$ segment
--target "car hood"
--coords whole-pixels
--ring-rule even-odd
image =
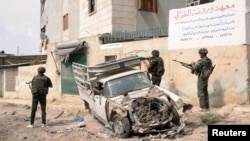
[[[180,97],[173,93],[165,89],[158,86],[151,86],[153,87],[149,87],[142,89],[131,92],[130,92],[126,94],[111,98],[110,99],[118,104],[122,105],[126,107],[128,107],[129,103],[131,104],[132,101],[139,98],[148,98],[153,99],[151,98],[156,98],[160,100],[165,102],[169,102],[169,100],[173,101],[177,109],[183,108],[184,102]]]

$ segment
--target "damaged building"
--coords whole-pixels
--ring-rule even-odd
[[[249,101],[249,38],[249,14],[248,10],[249,2],[246,0],[221,0],[202,2],[204,1],[186,0],[129,0],[123,1],[117,0],[98,1],[100,0],[67,0],[55,1],[41,0],[41,23],[40,27],[41,31],[41,43],[40,47],[41,51],[47,55],[45,67],[47,68],[46,74],[52,78],[53,83],[57,84],[50,92],[47,99],[65,102],[82,102],[79,98],[79,93],[73,76],[72,65],[75,62],[87,65],[93,65],[113,60],[135,55],[146,57],[150,55],[152,50],[156,49],[160,51],[160,56],[165,60],[166,72],[163,77],[161,87],[162,87],[190,100],[195,106],[198,102],[196,93],[196,81],[197,77],[191,74],[189,70],[170,60],[175,59],[189,63],[200,58],[197,53],[200,47],[206,47],[209,51],[208,55],[217,66],[209,80],[209,85],[208,89],[210,96],[210,100],[211,106],[222,106],[229,103],[241,103]],[[10,97],[14,94],[16,98],[31,99],[31,97],[24,94],[31,92],[25,83],[33,76],[25,77],[24,72],[29,71],[29,74],[35,74],[36,66],[20,67],[16,79],[16,91],[9,92],[5,89],[2,90],[3,97]],[[146,67],[142,65],[141,69],[146,71]],[[244,37],[239,38],[239,33]]]

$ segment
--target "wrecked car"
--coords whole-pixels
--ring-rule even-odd
[[[163,132],[168,130],[174,126],[178,127],[183,126],[181,120],[178,110],[186,106],[182,99],[173,93],[158,86],[153,85],[144,71],[140,70],[141,58],[136,56],[132,56],[121,59],[100,64],[93,66],[87,66],[74,62],[72,66],[75,80],[81,98],[89,109],[90,113],[100,121],[107,127],[113,130],[116,136],[123,138],[125,138],[129,136],[131,132],[138,133],[142,133]]]

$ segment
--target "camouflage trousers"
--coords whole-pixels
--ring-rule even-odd
[[[162,77],[160,76],[152,75],[152,84],[155,85],[160,86],[161,81]]]
[[[198,78],[197,86],[198,90],[198,96],[200,108],[205,109],[209,109],[209,100],[208,89],[207,91],[208,87],[208,78],[204,78],[206,79],[199,77]]]
[[[35,119],[35,117],[37,109],[38,103],[40,103],[41,111],[42,123],[45,124],[46,124],[46,95],[37,94],[33,94],[32,101],[32,107],[31,111],[30,124],[32,124],[33,126]]]

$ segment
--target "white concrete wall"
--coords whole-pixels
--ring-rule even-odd
[[[89,5],[88,7],[89,1],[87,0],[80,0],[80,37],[84,37],[96,35],[104,33],[110,33],[108,32],[112,31],[112,0],[99,0],[95,1],[96,3],[96,11],[93,13],[89,14]]]
[[[46,75],[51,78],[51,80],[53,84],[53,88],[50,88],[47,97],[48,102],[69,103],[69,102],[73,104],[76,103],[82,103],[82,101],[77,94],[73,96],[71,95],[62,95],[61,92],[61,75],[57,73],[57,66],[60,72],[61,62],[59,56],[56,55],[54,51],[57,45],[58,44],[49,44],[48,47],[46,64],[30,66],[19,67],[17,76],[16,81],[16,91],[12,92],[4,91],[4,98],[25,99],[32,99],[32,95],[28,85],[25,83],[32,80],[33,76],[37,75],[37,71],[38,67],[43,66],[47,69],[46,70],[45,75]],[[7,79],[7,77],[4,78]]]
[[[63,27],[62,25],[63,19],[62,11],[63,7],[63,1],[49,1],[47,0],[46,3],[45,7],[46,11],[46,21],[47,19],[46,28],[46,33],[48,37],[49,41],[49,43],[54,43],[60,41],[62,41],[63,37],[63,31],[62,33]]]
[[[211,106],[221,106],[225,104],[234,103],[238,103],[243,102],[247,100],[248,90],[248,83],[246,78],[248,78],[247,51],[246,53],[247,46],[243,45],[235,46],[211,47],[207,48],[209,52],[208,55],[216,66],[212,75],[209,80],[209,84],[208,88],[210,97],[210,102]],[[197,82],[197,76],[191,74],[189,70],[178,63],[171,61],[168,66],[170,66],[168,82],[168,86],[175,92],[188,98],[194,103],[198,103],[196,86]],[[198,51],[199,47],[194,49],[187,49],[173,50],[169,51],[170,54],[169,59],[176,59],[185,62],[190,63],[199,59]]]
[[[112,4],[112,23],[113,27],[112,31],[127,31],[127,32],[131,31],[135,31],[136,29],[135,22],[136,24],[136,5],[137,7],[135,0],[114,0]]]
[[[83,38],[87,43],[87,57],[88,55],[87,64],[90,65],[94,65],[105,61],[105,56],[116,55],[118,59],[127,56],[135,55],[147,57],[151,55],[151,50],[158,49],[160,52],[160,56],[164,59],[164,63],[166,71],[162,79],[161,87],[165,88],[181,96],[195,105],[198,105],[197,90],[197,76],[193,75],[189,69],[182,66],[178,63],[172,61],[173,58],[183,62],[190,63],[199,59],[198,52],[199,48],[171,50],[168,50],[168,38],[156,38],[145,40],[122,43],[116,48],[103,49],[99,41],[97,36],[93,37]],[[246,101],[249,90],[249,50],[249,46],[245,45],[239,45],[237,46],[209,47],[208,50],[209,51],[208,55],[216,66],[214,71],[209,80],[208,90],[209,92],[211,106],[221,106],[232,103],[240,103]],[[56,73],[56,66],[51,54],[55,50],[56,44],[50,44],[47,57],[46,72],[45,74],[51,78],[54,86],[49,92],[48,99],[50,101],[73,102],[81,102],[80,96],[70,96],[61,94],[61,76]],[[33,78],[37,71],[38,66],[27,66],[25,67],[19,67],[18,72],[16,86],[16,92],[8,92],[4,91],[4,97],[8,98],[31,99],[31,94],[26,82]],[[57,66],[60,68],[60,59],[54,54]],[[146,70],[145,65],[141,65],[142,70]]]
[[[70,2],[68,6],[70,7],[68,7],[69,15],[69,30],[70,28],[68,35],[67,35],[70,40],[74,39],[78,39],[80,34],[80,15],[79,17],[80,13],[79,11],[80,5],[79,7],[80,1],[81,0],[69,0]]]
[[[163,77],[162,81],[161,86],[181,96],[195,105],[199,104],[198,103],[197,92],[197,76],[192,74],[190,70],[184,67],[179,63],[173,62],[172,59],[176,59],[183,62],[190,63],[199,59],[198,48],[186,49],[172,50],[168,50],[168,38],[156,38],[152,39],[146,40],[122,43],[116,48],[103,49],[97,44],[90,44],[90,47],[88,51],[88,64],[91,65],[104,62],[105,56],[116,55],[117,59],[132,55],[137,55],[146,57],[151,55],[151,51],[154,49],[158,49],[160,52],[160,56],[164,59],[164,63],[166,71]],[[210,97],[210,102],[211,106],[221,106],[226,104],[235,103],[239,103],[247,101],[248,89],[248,68],[247,45],[240,45],[238,46],[209,47],[208,50],[209,51],[208,55],[216,66],[214,71],[209,80],[209,84],[208,88]],[[145,70],[145,67],[142,63],[142,70]]]
[[[106,33],[110,33],[116,31],[127,31],[127,32],[140,30],[144,30],[161,27],[168,27],[168,18],[169,10],[175,8],[180,8],[185,7],[185,2],[181,0],[158,0],[157,7],[158,5],[158,9],[157,13],[152,12],[138,11],[137,1],[133,0],[96,0],[96,11],[90,15],[88,12],[88,2],[90,1],[84,0],[80,0],[80,37],[84,37],[96,35]]]
[[[246,26],[246,41],[249,45],[250,41],[250,1],[248,0],[246,0],[246,19],[245,17],[246,24],[245,22]]]
[[[46,3],[45,8],[46,12],[42,17],[42,19],[46,21],[46,33],[49,39],[49,43],[55,43],[70,40],[79,38],[80,31],[79,30],[80,26],[78,25],[80,24],[79,19],[80,21],[79,12],[79,0],[63,0],[61,1],[46,1]],[[63,30],[63,16],[68,13],[68,29],[64,31]]]
[[[169,10],[178,8],[182,8],[186,7],[186,3],[185,0],[157,0],[157,13],[151,12],[141,11],[137,10],[137,0],[133,1],[135,2],[136,18],[136,25],[135,26],[136,30],[144,30],[161,27],[168,27],[169,19]]]
[[[42,66],[46,68],[46,70],[45,75],[51,78],[51,80],[53,84],[53,88],[51,88],[49,89],[49,93],[47,97],[49,101],[53,101],[55,100],[60,101],[61,99],[61,95],[58,88],[58,84],[60,84],[60,81],[58,81],[58,77],[55,72],[54,69],[53,62],[45,64],[21,67],[18,68],[18,74],[16,80],[16,91],[14,92],[9,92],[5,91],[4,94],[4,98],[8,98],[27,99],[32,99],[32,96],[31,91],[29,87],[30,86],[25,83],[31,81],[34,76],[37,75],[37,71],[38,67]],[[51,58],[50,56],[49,58]]]
[[[32,66],[20,67],[19,66],[18,71],[16,86],[16,98],[21,99],[32,99],[32,94],[28,84],[26,84],[26,82],[30,82],[35,75],[37,75],[37,71],[38,67],[42,66],[45,67],[45,65],[36,65]],[[10,96],[10,95],[11,94],[7,95]]]

